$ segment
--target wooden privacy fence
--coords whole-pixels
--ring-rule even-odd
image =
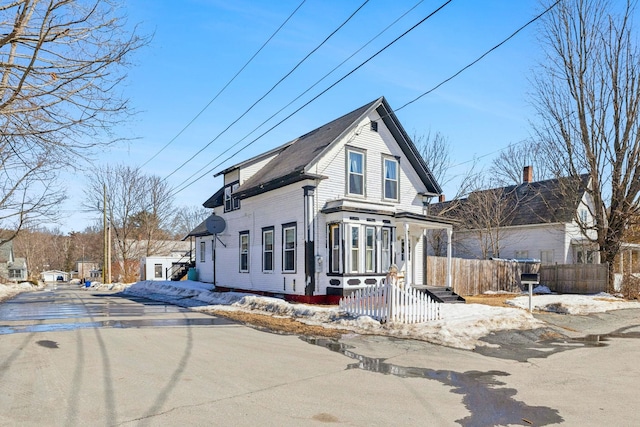
[[[538,273],[540,265],[539,263],[520,262],[508,260],[483,260],[452,258],[452,287],[454,292],[460,295],[478,295],[490,291],[521,292],[520,276],[523,273]],[[446,257],[440,257],[428,256],[426,269],[427,285],[432,286],[445,286],[446,282],[447,261]]]
[[[391,283],[383,283],[360,289],[352,294],[341,299],[339,305],[342,310],[355,315],[366,315],[382,322],[417,323],[441,319],[441,304],[434,301],[425,293],[413,288],[402,288]]]
[[[540,272],[540,282],[546,285],[553,291],[561,293],[592,294],[606,291],[608,283],[608,264],[562,264],[560,265],[546,265],[541,267]]]

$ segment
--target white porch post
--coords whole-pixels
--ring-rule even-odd
[[[446,286],[451,289],[452,281],[451,274],[452,264],[451,260],[452,256],[452,228],[447,228],[447,265]]]
[[[405,222],[404,227],[404,245],[405,267],[405,285],[410,285],[412,277],[411,276],[411,269],[412,267],[410,259],[411,247],[409,239],[409,224]]]

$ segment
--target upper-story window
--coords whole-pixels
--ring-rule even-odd
[[[364,152],[347,149],[348,156],[347,172],[348,177],[347,184],[347,194],[356,195],[364,196],[365,194],[364,190],[365,186],[365,154]]]
[[[224,187],[224,211],[226,212],[238,209],[240,208],[240,199],[231,194],[238,189],[240,183],[236,182],[228,184]]]
[[[399,174],[399,167],[398,160],[394,158],[383,158],[384,188],[384,199],[398,200]]]
[[[582,224],[586,224],[588,219],[588,214],[587,209],[580,209],[579,212],[579,217],[580,221]]]

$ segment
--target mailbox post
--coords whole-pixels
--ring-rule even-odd
[[[535,273],[521,273],[521,282],[523,285],[526,284],[528,285],[529,303],[529,311],[532,312],[532,293],[533,285],[539,284],[539,274]]]

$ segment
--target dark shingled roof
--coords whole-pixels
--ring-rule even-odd
[[[473,203],[474,197],[481,197],[484,192],[498,192],[503,207],[502,211],[507,213],[502,226],[514,226],[551,223],[568,223],[574,219],[579,204],[587,188],[589,181],[589,174],[584,174],[574,178],[567,177],[520,184],[489,190],[478,191],[471,194],[468,198],[432,204],[429,208],[429,213],[446,217],[464,220],[463,216],[467,215],[466,204]]]
[[[206,221],[206,220],[202,222],[191,231],[187,235],[183,240],[191,236],[193,237],[197,237],[211,235],[213,234],[207,230]]]
[[[352,129],[369,113],[376,110],[399,144],[407,158],[418,174],[430,193],[440,194],[441,190],[413,143],[404,130],[385,99],[381,97],[294,140],[270,152],[279,152],[275,157],[240,186],[234,193],[236,197],[245,198],[309,178],[314,179],[323,179],[327,177],[307,173],[305,169],[336,141]],[[212,207],[219,206],[221,195],[217,191],[203,206]],[[252,160],[250,159],[226,169],[216,175],[230,171]],[[265,156],[263,154],[253,159]]]

